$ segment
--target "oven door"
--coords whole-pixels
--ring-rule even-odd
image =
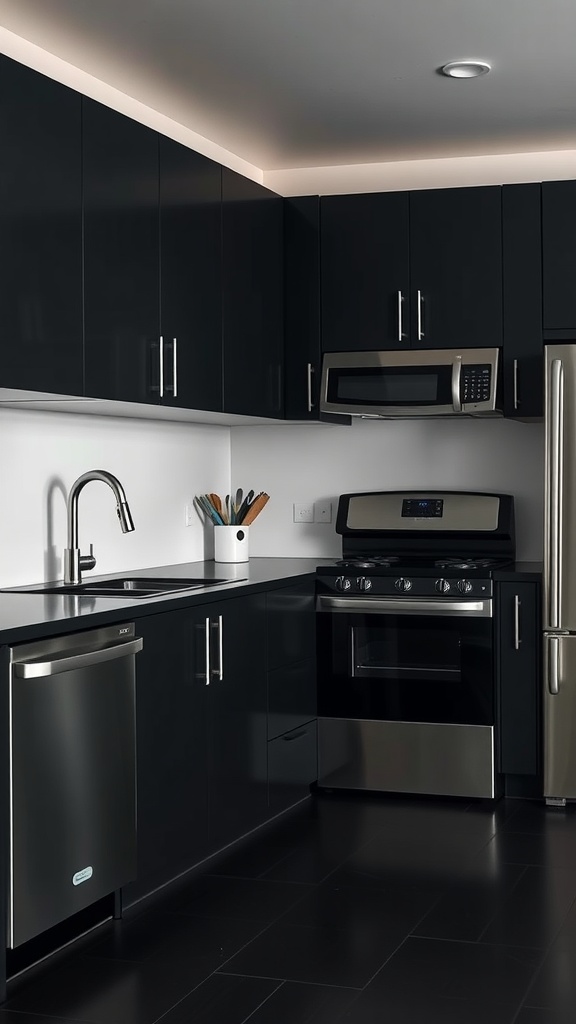
[[[318,650],[319,658],[318,703],[319,717],[384,721],[481,725],[494,725],[494,680],[491,600],[412,599],[342,597],[322,595],[318,597]]]

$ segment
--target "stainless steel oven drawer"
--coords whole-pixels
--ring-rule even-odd
[[[495,798],[494,743],[494,726],[411,722],[398,722],[318,718],[318,781],[320,786],[349,789],[482,798]]]

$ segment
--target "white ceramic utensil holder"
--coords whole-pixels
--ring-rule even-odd
[[[240,525],[236,526],[222,525],[224,526],[214,525],[214,557],[216,562],[234,563],[245,562],[249,561],[249,527]]]

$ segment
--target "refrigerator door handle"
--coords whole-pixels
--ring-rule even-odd
[[[548,666],[548,684],[550,695],[559,695],[559,637],[549,637],[548,642],[549,659]]]
[[[548,566],[549,578],[549,593],[548,626],[553,629],[559,627],[560,617],[561,572],[560,552],[561,548],[562,477],[564,372],[561,359],[553,359],[551,366],[550,407],[549,477],[548,511],[549,533]]]

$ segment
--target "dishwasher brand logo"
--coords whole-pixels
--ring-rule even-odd
[[[74,874],[72,880],[74,887],[90,879],[93,874],[93,870],[92,866],[88,866]]]
[[[120,635],[129,634],[130,632],[130,627],[127,627],[119,629],[118,633],[119,637]]]

